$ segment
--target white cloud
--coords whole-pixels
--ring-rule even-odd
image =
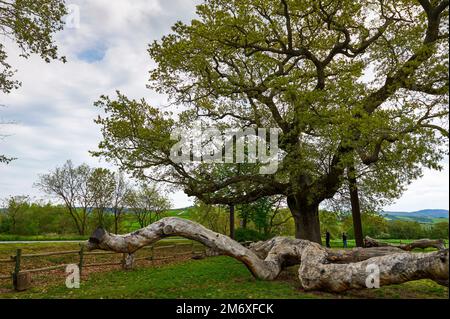
[[[409,186],[407,191],[403,195],[396,203],[385,208],[388,211],[415,211],[423,209],[449,209],[449,166],[448,161],[443,163],[444,168],[442,171],[424,170],[424,176],[420,179],[415,181]]]
[[[0,199],[10,195],[25,194],[43,196],[32,186],[39,175],[64,163],[69,158],[78,164],[84,162],[94,166],[110,166],[103,161],[90,157],[88,150],[95,150],[101,137],[99,128],[93,121],[99,111],[92,104],[103,94],[114,95],[117,89],[134,98],[146,97],[153,105],[164,104],[164,98],[147,89],[148,73],[152,65],[147,49],[149,43],[170,31],[170,27],[178,20],[187,20],[194,16],[195,1],[178,0],[166,1],[133,0],[97,1],[79,0],[70,2],[80,8],[80,28],[67,28],[56,36],[60,54],[69,58],[66,64],[55,61],[49,64],[34,56],[27,60],[18,57],[18,50],[12,43],[7,43],[10,63],[19,70],[15,77],[24,84],[20,89],[2,97],[0,103],[7,106],[1,113],[3,119],[16,121],[16,125],[2,127],[2,133],[11,134],[6,140],[0,142],[1,153],[19,158],[8,166],[0,165]],[[187,206],[191,202],[182,194],[172,194],[175,207]],[[97,54],[96,58],[89,60],[89,54]]]

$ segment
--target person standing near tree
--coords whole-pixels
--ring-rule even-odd
[[[343,246],[345,248],[347,248],[347,236],[345,232],[343,234],[342,232]]]
[[[326,246],[327,248],[331,248],[330,243],[330,238],[331,238],[330,234],[328,230],[326,230]]]

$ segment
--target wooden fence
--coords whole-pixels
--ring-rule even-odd
[[[125,259],[128,254],[122,254],[122,260],[119,262],[109,262],[85,263],[85,256],[100,255],[113,255],[119,253],[113,252],[106,252],[102,251],[92,252],[86,252],[84,245],[80,244],[80,249],[67,251],[48,252],[36,254],[22,254],[22,249],[17,249],[15,255],[11,255],[9,259],[0,259],[0,264],[10,264],[14,266],[10,275],[6,275],[0,276],[0,280],[12,280],[13,287],[17,289],[19,275],[35,273],[60,269],[64,269],[69,265],[74,264],[75,263],[57,265],[31,269],[22,269],[21,264],[24,259],[55,256],[72,255],[78,255],[78,265],[81,276],[83,268],[92,267],[97,267],[117,265],[125,266]],[[171,245],[153,246],[153,245],[142,248],[143,251],[150,250],[150,254],[139,258],[134,258],[134,262],[141,260],[147,260],[152,261],[174,259],[179,256],[185,256],[189,255],[196,256],[207,256],[207,247],[192,241],[191,243],[176,243]],[[186,251],[179,252],[170,250],[171,254],[162,256],[158,256],[157,252],[172,249],[179,247],[187,247]]]

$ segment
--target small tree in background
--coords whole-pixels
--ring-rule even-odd
[[[55,197],[64,202],[66,207],[76,226],[77,230],[80,235],[85,235],[87,230],[88,215],[91,213],[91,209],[94,203],[92,193],[90,192],[89,181],[92,171],[88,165],[84,164],[77,167],[73,165],[72,161],[68,160],[62,167],[58,167],[52,171],[39,177],[39,181],[34,185],[46,193]]]
[[[132,190],[130,185],[127,181],[123,173],[119,171],[114,174],[114,187],[112,199],[112,206],[111,206],[114,218],[114,232],[117,234],[119,231],[119,226],[124,212],[126,207],[126,201],[127,197]]]
[[[9,224],[9,231],[12,235],[17,233],[19,224],[21,223],[25,216],[26,211],[30,208],[30,198],[27,196],[14,196],[6,200],[5,222]]]
[[[126,203],[128,208],[135,217],[141,228],[142,228],[162,218],[163,213],[171,208],[171,203],[161,192],[155,185],[144,184],[140,184],[140,186],[136,189],[129,191],[126,198]]]
[[[202,202],[203,201],[196,200],[195,205],[190,211],[190,215],[193,220],[216,232],[226,235],[229,235],[230,231],[230,223],[228,207],[220,205],[209,205]]]
[[[101,168],[97,168],[92,171],[89,177],[88,182],[89,191],[91,194],[94,211],[97,218],[97,227],[107,228],[105,226],[104,214],[110,209],[112,204],[115,188],[115,174],[107,169]]]
[[[286,210],[283,210],[281,206],[284,201],[283,196],[275,196],[271,197],[267,197],[259,199],[252,203],[244,204],[238,206],[242,229],[247,229],[250,222],[259,234],[261,238],[267,238],[279,233],[278,229],[292,219],[291,214],[286,214]]]

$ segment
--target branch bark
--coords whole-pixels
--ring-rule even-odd
[[[399,245],[387,243],[380,242],[366,235],[365,240],[364,239],[366,247],[393,247],[398,248],[405,251],[411,251],[416,248],[423,248],[421,249],[430,248],[435,248],[439,250],[443,250],[446,248],[444,240],[438,240],[422,239],[414,241],[408,244],[399,244]]]
[[[351,289],[361,289],[366,288],[366,281],[369,274],[367,270],[370,265],[377,265],[380,271],[380,285],[398,284],[408,281],[422,279],[431,279],[441,284],[448,284],[448,249],[427,253],[416,253],[404,252],[396,247],[380,247],[364,249],[360,248],[347,251],[335,251],[327,249],[316,243],[305,240],[282,237],[276,237],[268,241],[255,243],[247,248],[225,235],[216,233],[192,221],[173,217],[169,217],[156,222],[133,233],[122,235],[111,234],[100,228],[93,233],[87,244],[89,250],[99,249],[131,254],[141,248],[169,236],[180,236],[197,241],[216,251],[234,258],[244,263],[255,277],[265,280],[274,280],[285,267],[300,264],[299,271],[299,280],[305,290],[323,290],[333,292],[340,292]]]

